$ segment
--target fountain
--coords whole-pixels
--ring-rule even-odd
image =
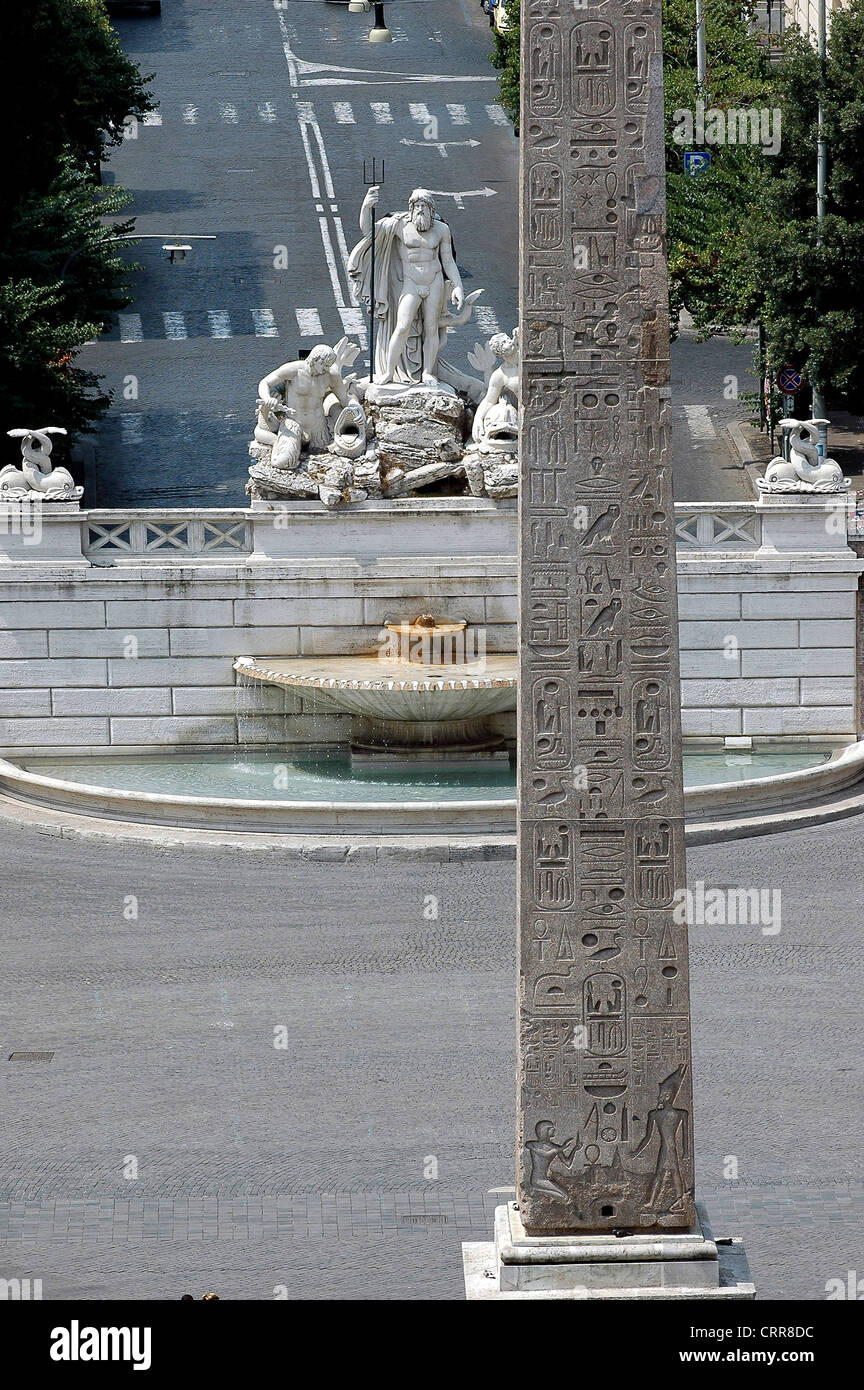
[[[503,736],[488,723],[492,716],[516,709],[516,654],[486,654],[482,635],[466,623],[422,614],[410,622],[385,622],[386,639],[374,650],[364,654],[323,657],[238,657],[233,668],[245,678],[311,693],[331,709],[357,717],[351,741],[352,761],[361,764],[368,759],[410,759],[416,762],[510,757]]]

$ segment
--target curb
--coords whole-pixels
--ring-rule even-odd
[[[430,835],[402,836],[294,836],[272,832],[238,832],[192,829],[99,819],[39,806],[0,794],[0,821],[42,834],[93,844],[142,845],[158,850],[236,851],[242,853],[275,856],[294,862],[331,863],[464,863],[516,861],[516,833],[450,837]],[[685,825],[685,845],[693,847],[817,826],[864,813],[864,789],[855,794],[785,810],[723,820],[692,822]]]

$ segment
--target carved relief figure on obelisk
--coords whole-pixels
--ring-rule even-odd
[[[687,927],[673,910],[676,890],[685,884],[675,556],[668,451],[668,316],[666,283],[661,8],[647,0],[610,0],[577,8],[568,0],[523,0],[522,41],[520,755],[520,1011],[517,1175],[520,1218],[529,1234],[690,1228],[694,1219]]]

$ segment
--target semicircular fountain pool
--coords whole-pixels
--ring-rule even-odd
[[[431,836],[437,842],[488,836],[513,844],[516,819],[515,770],[506,753],[484,758],[435,762],[395,757],[359,757],[343,746],[329,748],[186,754],[179,750],[168,755],[29,758],[18,764],[0,760],[0,790],[20,800],[90,817],[236,834],[263,831],[292,836]],[[746,752],[699,748],[685,750],[685,815],[689,839],[765,832],[766,827],[783,828],[786,814],[824,799],[864,776],[864,741],[844,747],[803,745],[759,748]]]
[[[90,786],[155,795],[261,801],[354,803],[358,802],[487,801],[515,798],[516,776],[512,761],[443,762],[439,765],[389,762],[378,767],[368,762],[358,765],[346,749],[338,748],[291,756],[274,751],[231,754],[159,755],[28,759],[20,764],[29,773]],[[747,782],[826,765],[834,749],[810,747],[754,750],[745,754],[698,750],[684,753],[684,788]]]

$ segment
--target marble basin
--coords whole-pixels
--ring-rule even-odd
[[[233,669],[249,679],[310,692],[338,710],[367,718],[404,723],[475,720],[516,709],[517,667],[516,654],[487,655],[482,662],[411,665],[395,660],[380,659],[375,655],[311,658],[239,657]]]

